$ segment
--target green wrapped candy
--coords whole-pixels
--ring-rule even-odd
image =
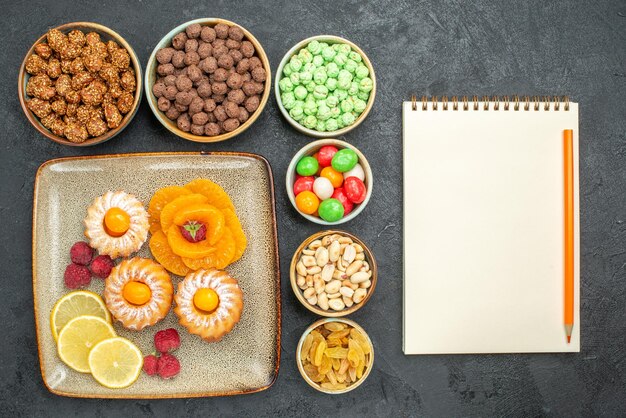
[[[305,117],[305,115],[302,107],[294,107],[289,111],[289,114],[295,121],[299,121]]]
[[[332,108],[336,107],[339,103],[339,100],[335,97],[337,96],[331,96],[329,95],[326,100],[326,105],[331,108]]]
[[[320,55],[315,55],[312,62],[313,64],[316,68],[321,67],[323,66],[324,62],[324,60],[322,56]]]
[[[313,95],[316,99],[324,99],[326,98],[328,94],[328,90],[325,86],[321,85],[318,85],[314,88]]]
[[[297,72],[301,69],[303,64],[301,60],[296,56],[295,55],[290,59],[289,64],[290,67],[293,72]]]
[[[303,84],[307,84],[309,82],[313,79],[313,76],[311,72],[306,71],[302,71],[298,74],[300,74],[299,78],[301,83]]]
[[[321,51],[325,50],[324,49],[329,47],[330,45],[328,43],[324,42],[320,42]]]
[[[300,74],[297,72],[292,72],[290,76],[289,75],[290,80],[294,86],[296,86],[300,84]]]
[[[283,71],[283,75],[287,77],[289,77],[292,73],[293,72],[290,67],[288,63],[284,66]]]
[[[314,129],[316,127],[317,123],[317,119],[315,116],[311,115],[304,117],[303,124],[304,126],[310,129]]]
[[[331,110],[326,104],[318,106],[317,113],[317,119],[321,121],[325,121],[329,119],[331,116]]]
[[[341,119],[344,125],[344,126],[348,126],[354,123],[355,119],[356,119],[354,115],[351,113],[344,113],[341,115]]]
[[[336,50],[334,51],[339,52],[339,46],[340,44],[338,43],[336,43],[332,45],[333,50]]]
[[[317,85],[323,85],[326,81],[328,78],[325,67],[319,67],[321,68],[317,68],[313,74],[313,79]]]
[[[327,131],[326,130],[326,125],[325,121],[319,120],[318,118],[317,126],[316,124],[315,130],[321,132]]]
[[[296,166],[296,171],[299,175],[304,176],[311,176],[316,174],[319,168],[319,163],[314,157],[310,156],[305,156],[299,160]]]
[[[367,67],[364,65],[360,65],[356,68],[355,72],[355,76],[360,79],[367,77],[369,75],[369,71]]]
[[[338,130],[338,124],[336,119],[335,118],[331,118],[326,121],[326,130],[330,132]]]
[[[350,45],[346,44],[339,44],[338,51],[339,52],[344,54],[347,55],[351,52],[351,48]]]
[[[336,54],[333,60],[333,62],[337,64],[338,66],[343,68],[347,60],[347,55],[344,53],[339,52],[339,53]]]
[[[338,76],[340,69],[336,63],[332,62],[331,62],[326,65],[326,70],[328,77],[335,78]]]
[[[354,105],[354,112],[358,113],[356,114],[361,114],[365,109],[367,105],[366,101],[363,100],[359,98],[357,98],[353,101]]]
[[[325,61],[332,61],[335,56],[336,56],[337,52],[332,48],[327,48],[322,51],[321,55]]]
[[[303,110],[304,112],[307,116],[312,115],[316,115],[317,113],[317,105],[315,101],[313,100],[307,100],[304,105]]]
[[[296,86],[294,90],[293,90],[295,98],[300,99],[298,100],[303,100],[307,97],[308,93],[307,89],[302,85],[297,85],[299,86]]]
[[[340,108],[343,113],[347,113],[352,111],[354,107],[353,101],[348,98],[340,102]]]
[[[321,202],[318,209],[318,213],[322,219],[328,222],[335,222],[341,219],[344,215],[344,208],[341,202],[337,199],[333,198],[329,198]]]
[[[354,71],[358,68],[358,64],[354,61],[349,58],[348,59],[344,67],[344,69],[352,74],[356,72]]]
[[[303,108],[305,103],[304,101],[300,100],[296,100],[294,104],[294,108],[297,107]]]
[[[364,78],[363,77],[359,83],[359,90],[364,92],[368,92],[368,93],[372,90],[373,86],[373,82],[371,78],[367,77]]]
[[[279,87],[282,92],[288,92],[293,91],[294,87],[292,82],[291,81],[288,77],[283,77],[279,82]]]
[[[331,108],[331,117],[334,118],[338,118],[341,114],[341,110],[339,106]]]
[[[342,120],[341,115],[339,115],[334,119],[337,121],[338,129],[341,129],[346,126],[345,125]]]
[[[369,98],[370,93],[369,92],[359,91],[358,95],[357,93],[357,98],[362,100],[367,101]]]
[[[343,90],[349,90],[349,89],[351,85],[351,81],[347,78],[343,77],[345,78],[339,79],[338,78],[337,87]]]
[[[340,102],[344,100],[348,97],[348,93],[345,89],[337,88],[334,93]]]
[[[331,161],[332,168],[341,173],[346,172],[352,169],[358,162],[358,156],[353,150],[348,148],[344,148],[336,152]],[[346,115],[352,115],[349,113],[344,113],[342,117]]]
[[[319,54],[321,51],[321,47],[320,43],[316,40],[314,40],[310,42],[309,43],[307,46],[308,51],[312,54],[315,55]]]
[[[337,82],[336,78],[328,78],[326,81],[325,85],[328,89],[330,91],[334,91],[337,87]]]
[[[295,96],[293,92],[286,92],[281,95],[281,101],[285,109],[289,110],[293,108],[295,105],[296,100]]]
[[[311,73],[312,74],[315,70],[317,67],[311,62],[303,65],[303,67],[301,71],[302,72],[306,71]]]
[[[316,84],[315,82],[311,80],[305,86],[308,92],[311,93],[313,92],[316,86]]]
[[[358,63],[362,61],[362,59],[361,55],[357,52],[356,51],[352,51],[348,53],[348,57],[352,60]]]
[[[348,95],[353,96],[357,95],[359,91],[359,84],[356,82],[351,82],[350,87],[346,90],[348,90]]]
[[[298,57],[304,64],[312,62],[313,56],[310,51],[304,48],[300,50],[298,54]]]

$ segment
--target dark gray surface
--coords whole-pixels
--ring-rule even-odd
[[[2,220],[0,276],[2,280],[0,311],[0,415],[135,415],[297,415],[468,416],[472,415],[533,416],[617,416],[626,414],[626,197],[626,3],[622,1],[578,2],[498,2],[382,1],[373,6],[361,1],[297,5],[289,1],[264,6],[254,0],[228,7],[229,2],[143,1],[120,7],[115,1],[94,1],[79,7],[71,1],[4,2],[2,9],[1,153],[0,158],[0,216]],[[33,179],[38,166],[47,159],[65,156],[152,151],[194,151],[231,150],[257,152],[268,158],[274,170],[281,255],[283,302],[282,363],[275,386],[262,393],[234,398],[148,401],[79,400],[54,396],[45,389],[39,372],[32,306],[31,275],[31,218]],[[243,135],[222,144],[198,145],[175,137],[159,125],[144,100],[134,121],[120,136],[100,146],[80,150],[57,145],[36,133],[22,113],[16,93],[17,70],[29,46],[49,27],[71,21],[88,20],[109,26],[128,39],[144,66],[155,43],[173,27],[190,19],[214,16],[232,20],[248,28],[264,46],[274,70],[283,54],[297,41],[316,34],[329,33],[347,37],[362,47],[375,65],[379,89],[374,107],[366,122],[345,137],[368,156],[375,176],[374,197],[362,214],[344,227],[362,238],[376,253],[380,268],[379,284],[369,304],[352,317],[370,333],[376,348],[375,368],[360,389],[343,396],[330,397],[311,390],[300,377],[294,363],[294,349],[303,329],[317,318],[300,306],[290,290],[287,269],[293,251],[302,240],[320,228],[302,219],[291,207],[282,183],[290,157],[309,140],[291,129],[279,113],[274,96],[257,122]],[[401,101],[411,94],[548,94],[569,95],[580,103],[582,272],[582,350],[580,354],[451,356],[405,357],[401,350],[401,225]]]

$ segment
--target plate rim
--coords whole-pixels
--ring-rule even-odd
[[[31,229],[32,233],[31,250],[32,286],[34,315],[39,367],[44,386],[55,395],[73,398],[102,399],[168,399],[183,398],[222,397],[255,393],[267,390],[276,382],[279,374],[281,351],[282,317],[281,307],[282,303],[281,287],[280,256],[277,226],[275,189],[272,169],[268,160],[259,154],[231,151],[193,151],[189,152],[157,152],[123,153],[73,156],[54,158],[43,162],[37,169],[34,181],[33,194],[33,204],[31,220]],[[53,388],[48,385],[42,359],[43,355],[40,338],[40,332],[42,328],[39,323],[38,306],[38,300],[36,292],[37,277],[36,268],[37,263],[36,250],[37,231],[36,222],[38,203],[37,198],[43,171],[49,166],[56,164],[70,161],[121,158],[146,157],[174,157],[177,156],[220,156],[253,158],[263,163],[268,172],[271,209],[272,228],[274,233],[274,245],[276,261],[276,280],[275,284],[276,292],[277,326],[276,351],[276,362],[272,379],[267,385],[250,389],[215,392],[149,394],[143,395],[109,394],[90,394],[64,391]]]

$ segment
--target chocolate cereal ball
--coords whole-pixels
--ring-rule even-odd
[[[217,103],[221,103],[226,99],[226,95],[222,94],[223,95],[216,94],[214,94],[210,97]]]
[[[225,82],[227,79],[229,75],[227,70],[223,68],[217,68],[213,74],[214,78],[214,81],[219,82]]]
[[[212,56],[213,49],[211,44],[206,42],[201,42],[197,49],[197,51],[201,59],[204,59],[210,56]]]
[[[226,81],[227,85],[232,89],[239,89],[242,87],[243,83],[243,79],[241,75],[237,73],[234,73],[229,75]]]
[[[250,57],[249,60],[249,67],[250,71],[262,66],[263,65],[261,61],[258,57]]]
[[[239,111],[238,120],[241,122],[239,123],[244,123],[248,120],[249,116],[249,112],[243,107],[239,107]]]
[[[237,90],[233,90],[229,91],[227,97],[229,101],[238,104],[238,105],[242,103],[246,98],[246,96],[244,92],[240,89],[235,89]]]
[[[252,113],[258,108],[260,103],[260,97],[255,95],[247,98],[244,103],[245,108],[248,112]]]
[[[252,96],[256,94],[256,86],[253,81],[248,81],[243,83],[242,89],[246,96]]]
[[[227,115],[229,116],[227,117],[233,118],[238,117],[239,113],[239,106],[235,103],[229,101],[225,101],[223,104],[224,107]]]
[[[185,75],[181,75],[177,77],[176,82],[176,88],[177,88],[179,92],[184,92],[189,91],[193,87],[193,83],[190,78]]]
[[[229,132],[233,131],[239,127],[240,123],[238,119],[234,118],[228,118],[230,119],[226,119],[223,123],[223,127],[225,131]]]
[[[163,96],[169,100],[173,100],[175,99],[178,92],[176,86],[167,86],[163,94]]]
[[[197,38],[201,35],[202,27],[199,23],[195,23],[188,26],[187,27],[185,31],[188,37],[191,38]]]
[[[185,44],[185,49],[184,47],[185,52],[196,52],[198,49],[198,45],[199,47],[198,41],[195,39],[188,39]]]
[[[188,108],[188,113],[192,116],[202,111],[204,107],[204,101],[205,100],[200,97],[194,97]]]
[[[214,72],[218,67],[216,58],[211,56],[202,60],[199,65],[200,69],[206,73],[210,74]]]
[[[174,66],[170,63],[166,63],[168,64],[160,64],[157,68],[157,73],[162,76],[165,76],[170,75],[174,73]]]
[[[204,125],[202,125],[192,124],[190,130],[192,134],[197,135],[199,136],[204,134]]]
[[[202,98],[209,98],[212,94],[212,89],[211,84],[207,81],[204,80],[199,83],[198,84],[197,89],[198,95]]]
[[[188,66],[193,65],[198,65],[200,61],[200,57],[198,53],[194,51],[190,51],[190,52],[185,53],[184,64]]]
[[[200,125],[205,125],[208,121],[208,117],[207,113],[203,112],[197,112],[199,113],[195,113],[192,117],[192,120],[193,124]]]
[[[214,115],[217,120],[221,122],[222,121],[226,120],[228,117],[228,116],[225,110],[224,106],[220,105],[218,106],[217,106],[213,112]]]
[[[253,56],[255,52],[255,49],[252,43],[248,41],[242,41],[240,49],[244,57],[245,57],[249,58]]]
[[[173,120],[177,120],[181,113],[173,106],[171,106],[165,114],[168,119]]]
[[[175,84],[177,77],[174,75],[168,75],[162,79],[165,86],[175,86]]]
[[[216,41],[213,44],[213,57],[218,58],[224,55],[228,54],[229,50],[225,45],[215,45]]]
[[[157,51],[156,56],[157,61],[161,64],[165,64],[170,63],[173,55],[175,51],[174,49],[170,47],[166,47],[161,49]]]
[[[229,30],[229,26],[225,24],[221,23],[220,23],[214,26],[217,38],[224,39],[228,38]]]
[[[243,31],[240,27],[236,26],[231,26],[228,30],[228,37],[233,40],[237,41],[241,41],[242,40],[244,36],[244,32]]]
[[[242,75],[248,72],[250,68],[250,62],[248,58],[243,58],[238,62],[236,70],[240,75]]]
[[[243,58],[243,54],[238,50],[231,50],[230,49],[229,54],[233,59],[233,61],[235,65],[239,63]]]
[[[212,90],[214,94],[218,95],[222,95],[226,94],[228,90],[228,85],[224,82],[216,82],[212,84]]]
[[[186,113],[182,113],[177,119],[177,127],[181,130],[185,132],[189,132],[191,127],[191,123],[189,115]]]
[[[205,26],[204,28],[203,26],[200,35],[200,37],[203,41],[208,42],[213,42],[216,38],[216,34],[215,30],[211,27]]]
[[[185,61],[184,63],[185,57],[185,52],[181,51],[175,51],[172,56],[171,60],[171,64],[176,68],[183,68],[185,65]]]
[[[220,131],[220,128],[218,124],[213,122],[212,122],[205,124],[205,129],[204,131],[205,135],[210,136],[214,136],[219,135]]]
[[[177,50],[183,50],[186,42],[188,38],[186,34],[187,33],[181,32],[172,38],[172,47]]]
[[[176,99],[176,103],[183,106],[187,106],[190,104],[194,97],[192,93],[188,91],[184,91],[186,92],[178,92],[175,97]]]
[[[165,84],[161,81],[157,81],[154,85],[153,84],[152,91],[156,98],[161,98],[166,88]]]
[[[261,67],[258,67],[253,69],[251,73],[252,77],[255,81],[260,83],[266,81],[266,74],[265,70]]]
[[[218,66],[220,67],[228,70],[232,68],[234,64],[234,61],[232,57],[228,54],[223,54],[225,55],[221,55],[218,59]]]
[[[195,83],[201,81],[203,76],[202,71],[197,65],[190,65],[187,69],[187,76],[191,81]]]
[[[237,50],[240,48],[241,44],[240,42],[235,40],[229,39],[227,39],[225,43],[225,46],[231,50]]]
[[[171,104],[170,100],[169,100],[164,97],[160,97],[158,100],[157,105],[158,105],[158,109],[163,112],[166,112],[170,109],[171,105]]]
[[[207,113],[213,115],[213,113],[211,113],[215,110],[216,106],[216,102],[213,99],[209,98],[207,98],[206,100],[205,98],[203,110]]]

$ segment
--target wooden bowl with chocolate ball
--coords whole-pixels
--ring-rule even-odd
[[[18,82],[18,93],[21,105],[29,121],[41,134],[60,144],[74,146],[90,146],[109,140],[122,131],[130,122],[138,109],[142,91],[141,67],[133,49],[119,34],[102,25],[89,22],[72,22],[53,28],[39,38],[29,50],[20,68]]]
[[[145,77],[145,85],[148,102],[157,119],[170,131],[187,140],[206,143],[222,141],[234,137],[249,128],[259,116],[266,104],[271,90],[271,78],[269,61],[261,45],[251,33],[233,22],[216,18],[201,18],[184,23],[173,29],[157,44],[148,62]]]

